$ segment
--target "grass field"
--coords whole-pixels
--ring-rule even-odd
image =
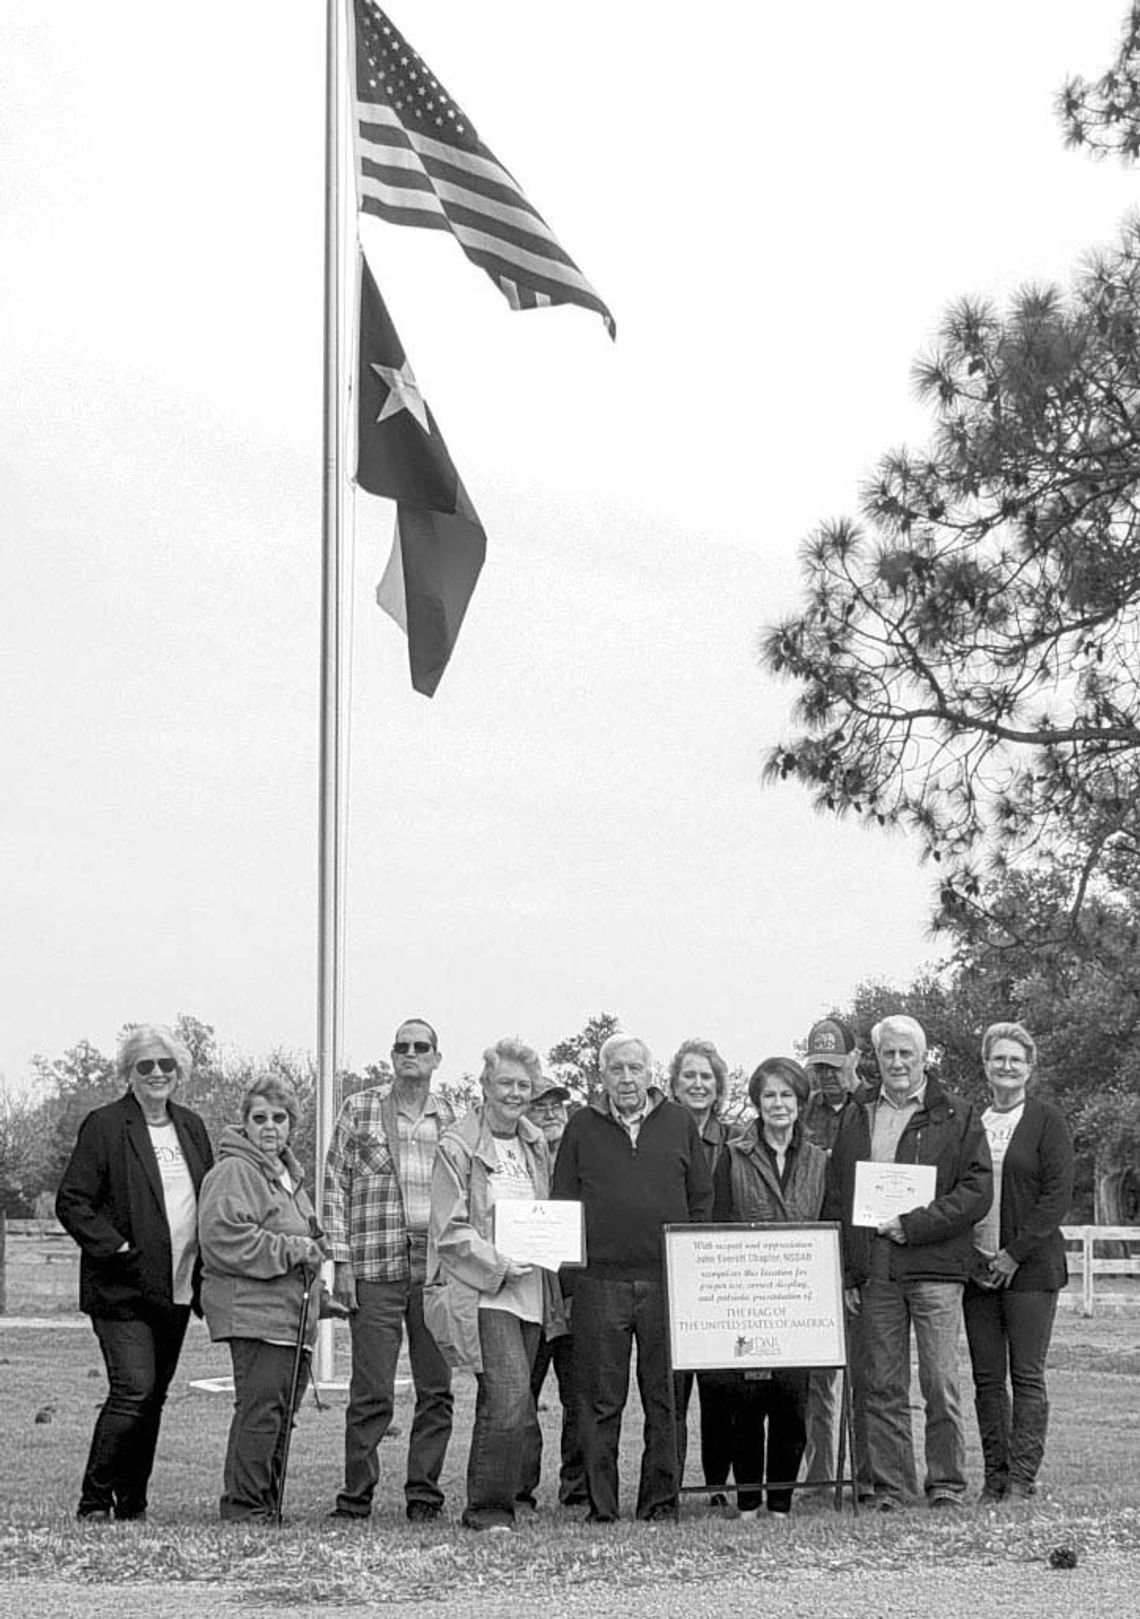
[[[322,1524],[340,1480],[344,1397],[323,1414],[306,1402],[295,1438],[285,1528],[279,1532],[220,1525],[215,1517],[230,1401],[188,1389],[189,1379],[226,1375],[229,1356],[194,1322],[165,1420],[147,1525],[82,1526],[73,1519],[79,1477],[104,1383],[97,1345],[90,1329],[0,1327],[0,1437],[3,1441],[4,1483],[0,1505],[0,1582],[42,1577],[94,1583],[141,1579],[232,1584],[251,1600],[388,1603],[490,1588],[537,1594],[590,1585],[613,1588],[695,1580],[721,1573],[762,1578],[778,1566],[811,1567],[825,1574],[860,1568],[1037,1562],[1059,1544],[1072,1545],[1084,1560],[1132,1558],[1140,1541],[1135,1479],[1140,1443],[1136,1317],[1116,1314],[1089,1322],[1067,1314],[1058,1322],[1050,1375],[1053,1417],[1041,1498],[1030,1507],[968,1510],[944,1516],[917,1509],[887,1518],[802,1505],[786,1526],[709,1519],[699,1498],[687,1501],[676,1529],[631,1524],[592,1529],[557,1508],[547,1481],[538,1513],[513,1537],[470,1536],[458,1524],[474,1385],[459,1379],[456,1432],[444,1477],[448,1515],[438,1526],[412,1528],[403,1520],[402,1471],[411,1395],[401,1394],[395,1420],[403,1432],[382,1446],[382,1498],[368,1527],[332,1532]],[[632,1492],[640,1418],[633,1408],[626,1425],[622,1477]],[[542,1415],[549,1442],[554,1439],[558,1415],[556,1403]],[[971,1421],[971,1476],[980,1472]]]

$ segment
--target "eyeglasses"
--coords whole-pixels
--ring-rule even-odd
[[[162,1074],[169,1075],[176,1071],[177,1067],[176,1059],[169,1057],[154,1059],[143,1059],[136,1062],[135,1067],[137,1073],[143,1076],[149,1076],[156,1065]]]
[[[289,1116],[286,1111],[268,1113],[251,1113],[248,1117],[250,1123],[261,1126],[265,1125],[271,1122],[275,1125],[279,1126],[288,1122]]]
[[[415,1040],[405,1040],[403,1041],[394,1041],[392,1049],[395,1055],[425,1055],[434,1049],[431,1041]]]
[[[1017,1068],[1027,1066],[1027,1058],[1020,1056],[1004,1056],[1000,1057],[990,1057],[989,1066],[997,1068]]]

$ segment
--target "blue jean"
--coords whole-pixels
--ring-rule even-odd
[[[841,1397],[842,1373],[838,1370],[814,1368],[810,1375],[807,1409],[805,1417],[806,1435],[803,1472],[805,1485],[817,1486],[834,1481],[838,1465],[838,1439],[843,1416]],[[861,1314],[845,1314],[849,1393],[854,1433],[854,1459],[845,1443],[845,1475],[853,1472],[860,1497],[873,1493],[867,1458],[865,1403],[866,1374]],[[908,1482],[908,1488],[916,1489],[912,1462]]]
[[[644,1415],[643,1446],[636,1511],[639,1519],[677,1510],[678,1493],[676,1434],[669,1384],[667,1323],[663,1282],[655,1279],[622,1280],[592,1276],[587,1272],[575,1277],[573,1301],[574,1376],[579,1398],[579,1425],[592,1518],[599,1522],[617,1518],[619,1510],[618,1458],[622,1417],[628,1397],[631,1353],[636,1342],[638,1387]]]
[[[269,1520],[275,1515],[282,1478],[282,1464],[286,1435],[308,1383],[309,1367],[307,1356],[302,1368],[293,1412],[288,1409],[295,1354],[295,1348],[252,1339],[230,1339],[229,1343],[235,1387],[235,1400],[224,1464],[220,1516],[226,1520]]]
[[[963,1284],[956,1281],[869,1281],[861,1290],[863,1349],[865,1357],[867,1459],[874,1493],[899,1498],[914,1492],[914,1457],[909,1398],[910,1376],[910,1333],[913,1326],[917,1351],[919,1382],[925,1406],[925,1493],[929,1499],[961,1500],[966,1492],[965,1445],[958,1385],[957,1353]]]
[[[189,1307],[175,1306],[168,1311],[156,1310],[144,1317],[128,1320],[93,1319],[93,1325],[103,1356],[108,1379],[108,1394],[97,1419],[81,1487],[78,1515],[111,1510],[120,1519],[137,1518],[146,1511],[148,1482],[152,1471],[163,1406],[179,1358],[190,1315]]]
[[[461,1519],[466,1527],[478,1529],[514,1525],[525,1444],[534,1407],[531,1385],[532,1364],[542,1330],[540,1323],[525,1321],[507,1310],[479,1309],[480,1352],[484,1369],[477,1375],[477,1395],[467,1470],[467,1503]]]
[[[353,1355],[345,1433],[345,1483],[335,1502],[340,1512],[367,1517],[379,1478],[378,1448],[390,1426],[393,1413],[397,1362],[405,1329],[415,1395],[415,1407],[409,1440],[405,1489],[406,1499],[438,1507],[444,1502],[439,1480],[452,1430],[453,1402],[450,1371],[423,1320],[423,1284],[410,1280],[373,1282],[357,1279],[357,1308],[349,1319]]]
[[[808,1397],[805,1418],[804,1483],[811,1485],[826,1483],[835,1479],[837,1460],[837,1437],[840,1412],[840,1371],[826,1368],[815,1368],[810,1372]]]
[[[1049,1410],[1044,1371],[1057,1307],[1057,1292],[986,1290],[970,1284],[964,1299],[964,1313],[975,1387],[975,1406],[983,1456],[986,1489],[1004,1495],[1011,1485],[1031,1493],[1044,1454]]]

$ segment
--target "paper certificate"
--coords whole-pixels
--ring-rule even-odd
[[[860,1161],[856,1165],[852,1220],[854,1226],[877,1227],[894,1217],[924,1206],[934,1200],[936,1189],[936,1168],[932,1165]]]
[[[505,1199],[494,1206],[494,1244],[499,1251],[519,1263],[528,1263],[554,1271],[564,1264],[581,1265],[585,1263],[583,1207],[580,1201]]]

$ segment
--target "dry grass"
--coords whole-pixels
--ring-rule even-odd
[[[710,1520],[698,1499],[687,1503],[677,1529],[622,1523],[607,1529],[587,1527],[547,1501],[515,1538],[468,1535],[457,1526],[471,1410],[471,1383],[460,1379],[456,1435],[444,1479],[450,1517],[435,1527],[408,1526],[402,1515],[403,1436],[384,1444],[382,1498],[368,1527],[331,1530],[323,1523],[340,1478],[344,1398],[323,1414],[306,1404],[293,1450],[286,1528],[279,1532],[218,1524],[215,1509],[230,1402],[187,1390],[189,1377],[224,1375],[229,1359],[195,1323],[165,1421],[148,1525],[79,1526],[72,1517],[82,1463],[104,1386],[97,1346],[89,1330],[6,1329],[0,1320],[0,1436],[4,1440],[5,1486],[0,1514],[0,1581],[32,1577],[92,1583],[150,1580],[230,1586],[252,1601],[386,1604],[483,1589],[538,1594],[587,1585],[614,1589],[733,1575],[760,1579],[783,1565],[838,1575],[852,1569],[1040,1561],[1058,1544],[1072,1544],[1084,1559],[1113,1559],[1135,1548],[1140,1532],[1134,1485],[1140,1423],[1135,1394],[1135,1318],[1109,1316],[1091,1323],[1066,1315],[1058,1322],[1051,1380],[1054,1412],[1043,1498],[1030,1508],[972,1509],[939,1517],[919,1510],[884,1518],[803,1506],[785,1527]],[[634,1410],[627,1425],[622,1477],[633,1483],[640,1420]],[[406,1432],[411,1397],[402,1396],[396,1422]],[[543,1415],[551,1439],[558,1418],[554,1409]],[[51,1406],[51,1421],[35,1423],[35,1413]]]

